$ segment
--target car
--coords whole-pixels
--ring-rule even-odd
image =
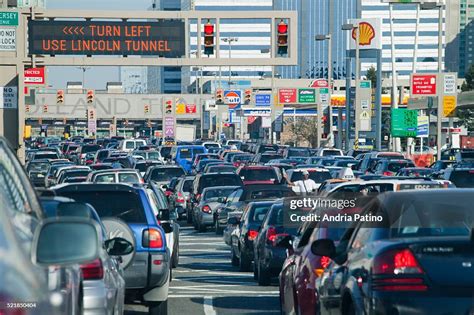
[[[411,167],[406,167],[408,168],[403,168],[398,171],[396,175],[397,176],[401,176],[420,177],[429,177],[433,173],[433,169],[429,168]]]
[[[241,178],[244,184],[244,185],[261,184],[279,184],[281,180],[279,173],[274,167],[270,166],[259,166],[250,165],[246,166],[243,166],[238,169],[237,173]]]
[[[316,189],[325,181],[332,178],[332,177],[328,169],[317,167],[315,168],[306,168],[290,169],[286,171],[287,176],[290,182],[295,183],[296,181],[300,181],[304,179],[303,172],[306,171],[309,173],[309,179],[313,180],[316,184]],[[298,185],[295,185],[290,188],[297,194],[303,193]]]
[[[228,226],[228,213],[235,212],[243,213],[243,210],[248,203],[257,201],[272,200],[287,197],[295,196],[295,193],[287,187],[282,185],[249,185],[237,189],[228,196],[217,209],[214,213],[215,215],[215,230],[216,234],[222,234],[225,226],[227,232],[224,239],[227,244],[230,245],[230,235],[235,226],[236,225]]]
[[[88,182],[99,183],[128,183],[132,184],[137,183],[144,183],[144,181],[138,170],[132,169],[110,169],[106,170],[95,171],[88,174],[87,180]]]
[[[30,162],[36,160],[54,159],[58,159],[60,158],[59,154],[55,151],[35,151],[30,159]]]
[[[96,152],[100,150],[100,146],[96,144],[85,144],[78,148],[77,155],[74,156],[73,160],[76,164],[81,165],[87,164],[86,163],[88,153],[90,157],[90,158],[94,159],[96,155]]]
[[[69,166],[74,166],[73,162],[68,161],[66,162],[50,162],[49,166],[44,178],[44,187],[47,188],[56,184],[57,178],[56,176],[58,171],[64,167]]]
[[[190,208],[189,206],[191,193],[192,191],[194,176],[183,176],[178,179],[177,183],[168,199],[169,203],[169,208],[177,211],[178,215],[178,219],[182,219],[184,215],[185,217],[190,216]]]
[[[456,162],[452,160],[438,160],[430,165],[430,167],[433,171],[435,173],[439,173],[445,169],[451,166]]]
[[[287,159],[278,159],[270,160],[270,161],[266,163],[266,165],[279,164],[289,164],[295,167],[298,165],[300,165],[306,162],[307,159],[305,157],[305,161],[301,161],[300,159],[291,158],[293,159],[285,158]]]
[[[194,170],[196,174],[197,173],[203,172],[204,169],[208,164],[213,163],[224,163],[222,160],[218,159],[208,158],[210,159],[200,159],[196,166]]]
[[[207,153],[207,151],[205,147],[197,145],[183,145],[181,146],[174,146],[171,151],[171,158],[176,164],[180,166],[184,169],[186,173],[190,173],[192,169],[192,160],[194,156],[198,154]]]
[[[385,159],[405,159],[404,155],[402,153],[396,152],[380,152],[374,151],[376,152],[371,152],[364,155],[363,159],[361,160],[356,169],[362,172],[367,174],[370,173],[373,169],[378,160]]]
[[[91,171],[90,167],[84,166],[74,166],[70,167],[66,167],[62,169],[58,172],[57,179],[57,184],[60,184],[64,182],[67,178],[82,177],[86,178]]]
[[[148,168],[148,169],[144,176],[144,181],[148,182],[152,181],[161,186],[162,188],[167,185],[172,178],[179,177],[185,175],[185,171],[182,167],[175,165],[164,165],[162,166],[155,166]]]
[[[329,148],[321,148],[317,150],[317,152],[313,155],[318,156],[324,157],[331,156],[344,156],[344,155],[343,151],[339,149]]]
[[[377,162],[373,168],[373,173],[377,175],[392,176],[397,174],[400,169],[404,168],[408,168],[415,167],[415,165],[412,160],[402,159],[389,159],[391,160],[382,159]]]
[[[449,181],[453,183],[455,187],[462,188],[474,188],[474,168],[453,167],[445,169],[443,176],[444,179]]]
[[[120,141],[118,145],[118,148],[120,151],[129,152],[133,151],[137,149],[142,146],[146,146],[146,141],[142,139],[125,139],[121,141]]]
[[[221,146],[218,142],[206,141],[208,142],[203,142],[202,144],[206,149],[213,148],[220,148]]]
[[[240,164],[246,164],[250,162],[253,159],[254,155],[246,153],[241,153],[233,155],[230,161],[235,167],[238,167],[242,165]]]
[[[145,160],[149,161],[149,160],[153,161],[157,161],[162,163],[163,164],[165,160],[161,155],[159,151],[150,149],[148,150],[136,150],[131,152],[131,155],[134,156],[140,156],[144,158]]]
[[[218,154],[214,153],[201,153],[203,154],[198,154],[193,157],[192,164],[192,168],[195,169],[200,161],[210,159],[216,160],[220,160],[220,158]]]
[[[386,193],[379,195],[366,205],[361,215],[382,219],[358,221],[346,231],[337,244],[331,239],[317,239],[311,245],[312,254],[330,258],[331,262],[315,283],[320,314],[372,314],[464,314],[472,311],[472,296],[466,293],[472,291],[472,274],[466,270],[473,255],[470,249],[472,240],[471,231],[473,212],[470,202],[474,191],[470,189],[446,189],[442,190],[411,191]]]
[[[203,189],[202,194],[198,204],[193,208],[192,213],[192,221],[194,228],[200,232],[204,231],[209,227],[215,226],[215,212],[218,206],[233,192],[241,186],[216,186],[214,187],[210,187]]]
[[[159,165],[164,165],[164,163],[158,160],[143,160],[141,161],[137,161],[134,166],[134,168],[138,170],[140,173],[143,177],[148,169],[148,168]]]
[[[166,145],[158,147],[158,150],[165,161],[170,161],[171,159],[171,154],[172,146],[164,146]]]
[[[236,173],[237,172],[237,168],[231,164],[225,163],[221,163],[223,164],[215,164],[207,165],[204,170],[203,173],[216,173],[232,172]]]
[[[237,174],[233,173],[206,173],[204,174],[200,173],[195,176],[193,183],[193,188],[191,194],[191,212],[195,208],[200,201],[201,196],[204,189],[209,187],[226,186],[243,186],[242,180]]]
[[[288,235],[295,235],[298,229],[292,225],[288,225],[284,224],[284,212],[286,210],[281,199],[277,202],[275,202],[267,213],[262,223],[257,237],[254,242],[254,277],[257,281],[259,286],[265,286],[270,284],[272,278],[278,276],[281,270],[286,257],[286,249],[277,246],[277,242],[280,237]]]
[[[461,149],[457,152],[456,153],[454,159],[457,163],[458,162],[469,160],[474,160],[474,149]]]
[[[251,271],[251,265],[253,260],[254,250],[254,242],[258,235],[261,225],[266,214],[273,204],[273,201],[261,201],[257,202],[252,202],[247,205],[243,211],[241,219],[235,218],[237,227],[231,236],[231,263],[234,265],[238,265],[240,271]]]
[[[279,149],[277,145],[269,144],[258,144],[257,146],[256,144],[255,151],[252,153],[259,154],[264,153],[269,151],[277,153]],[[282,156],[280,155],[279,155],[280,157]]]
[[[51,164],[51,160],[47,159],[38,159],[32,161],[27,164],[26,169],[27,174],[31,181],[34,186],[44,186],[45,183],[44,179],[46,175]]]
[[[56,195],[70,198],[78,202],[88,203],[94,207],[106,228],[108,235],[119,235],[133,244],[136,249],[133,254],[124,256],[122,264],[124,271],[124,277],[126,285],[126,301],[138,300],[149,307],[149,314],[161,313],[165,315],[167,308],[168,293],[171,265],[171,256],[169,247],[167,246],[165,229],[172,227],[158,224],[156,209],[150,200],[150,194],[145,187],[138,185],[132,186],[127,184],[111,183],[106,184],[100,183],[83,183],[81,184],[69,184],[60,186],[53,189]]]
[[[355,149],[350,149],[346,152],[346,156],[350,156],[355,158],[356,157],[359,155],[371,152],[367,150]]]
[[[42,197],[41,201],[46,217],[50,218],[61,217],[82,217],[94,220],[100,226],[102,246],[99,257],[95,260],[86,264],[80,266],[82,277],[79,273],[79,279],[83,278],[80,286],[83,303],[82,307],[84,314],[109,313],[122,314],[124,309],[125,287],[125,281],[123,278],[123,271],[120,265],[120,256],[112,256],[105,250],[110,242],[103,224],[94,208],[88,204],[75,202],[74,200],[63,197]],[[124,239],[122,242],[127,242],[129,247],[128,252],[123,252],[124,255],[129,254],[134,250],[133,245]]]
[[[283,157],[275,152],[267,152],[265,153],[259,153],[255,155],[252,161],[253,163],[262,165],[269,162],[271,160],[280,159]]]
[[[310,157],[310,152],[309,148],[299,147],[288,147],[283,150],[283,154],[282,154],[284,159],[290,159],[294,157]]]

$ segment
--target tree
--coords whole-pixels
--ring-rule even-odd
[[[469,132],[474,130],[474,110],[472,109],[457,109],[456,114],[458,118],[460,123],[467,128]]]
[[[313,147],[317,147],[317,139],[318,133],[317,118],[311,117],[299,117],[296,123],[290,123],[290,129],[296,138],[299,143],[301,140],[306,140]]]
[[[474,64],[471,64],[466,73],[465,74],[465,81],[462,86],[461,88],[463,92],[468,91],[474,90]]]
[[[376,88],[377,79],[377,75],[376,70],[373,65],[367,71],[366,75],[367,79],[367,80],[371,81],[372,88]]]

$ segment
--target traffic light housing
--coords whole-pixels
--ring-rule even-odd
[[[95,99],[94,92],[93,90],[88,90],[87,93],[87,103],[89,103],[90,104],[94,102],[94,97]]]
[[[43,105],[43,113],[47,113],[48,111],[48,105]]]
[[[94,120],[95,118],[95,111],[93,109],[89,109],[91,110],[88,110],[88,119],[90,120]]]
[[[216,99],[216,104],[224,104],[224,93],[223,89],[217,89],[216,92],[215,101]]]
[[[281,20],[277,28],[277,37],[278,35],[277,42],[277,51],[278,55],[282,55],[283,56],[288,54],[288,24]]]
[[[213,55],[214,53],[214,35],[215,37],[214,30],[214,25],[212,25],[209,19],[206,24],[204,26],[204,53],[208,56]]]
[[[150,128],[152,127],[152,124],[151,119],[148,119],[147,122],[147,127]]]
[[[166,100],[165,103],[165,113],[168,114],[172,114],[173,112],[173,107],[172,100]]]
[[[244,92],[244,103],[248,105],[249,104],[251,103],[252,94],[252,90],[250,89],[246,89]]]
[[[57,104],[63,104],[64,102],[64,91],[62,90],[58,90],[57,93]]]
[[[146,114],[150,113],[150,105],[146,104],[144,106],[144,113]]]

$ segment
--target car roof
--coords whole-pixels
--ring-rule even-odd
[[[141,189],[144,189],[144,186],[140,185],[134,185],[122,183],[99,183],[85,182],[81,183],[71,183],[61,184],[56,186],[51,189],[60,193],[62,192],[85,191],[115,191],[130,192],[134,192]]]
[[[242,187],[243,186],[215,186],[211,187],[207,187],[203,189],[203,194],[206,191],[210,190],[227,189],[238,189]]]

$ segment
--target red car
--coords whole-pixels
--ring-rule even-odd
[[[244,184],[244,185],[263,184],[279,184],[280,180],[278,171],[272,166],[241,166],[237,171],[237,173],[241,178]]]
[[[349,223],[345,222],[331,222],[323,221],[319,222],[309,221],[302,225],[293,241],[294,245],[288,243],[277,245],[288,248],[288,256],[283,265],[282,270],[279,276],[280,298],[282,314],[319,314],[319,304],[318,295],[315,289],[315,281],[324,271],[331,261],[328,257],[314,255],[311,250],[311,245],[315,240],[322,239],[331,239],[337,242],[347,229]],[[328,213],[331,216],[338,213],[345,214],[360,213],[361,207],[356,207]]]

